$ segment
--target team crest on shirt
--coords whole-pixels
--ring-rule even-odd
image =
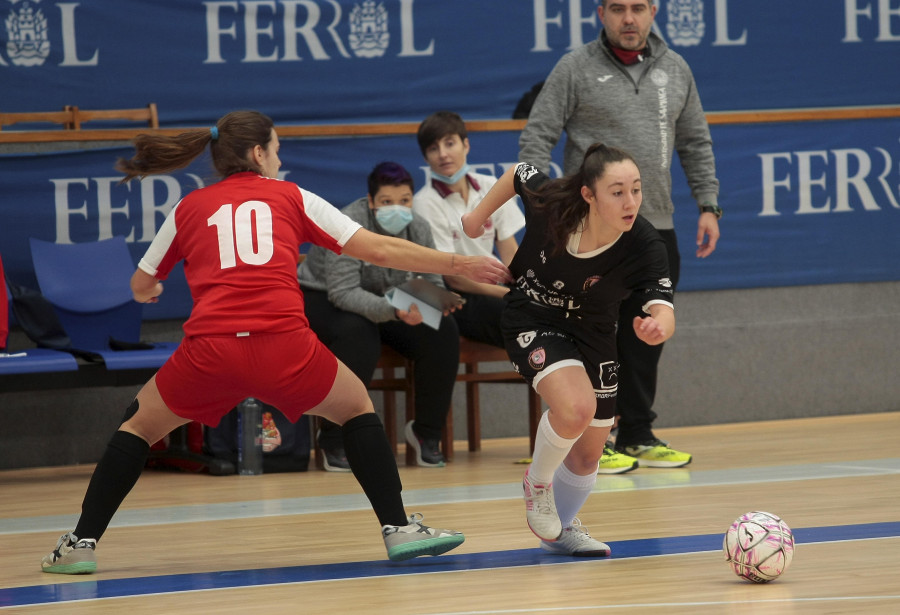
[[[703,0],[668,0],[667,5],[668,19],[666,29],[672,44],[683,46],[694,46],[700,43],[705,33],[705,24],[703,16]]]
[[[668,74],[664,71],[658,68],[653,68],[650,73],[650,79],[656,86],[661,88],[667,85],[668,81]]]
[[[546,362],[546,352],[542,346],[534,350],[530,353],[528,358],[529,364],[534,370],[540,371],[544,366]]]
[[[659,285],[664,288],[670,288],[672,287],[672,283],[670,278],[661,278],[658,282]]]
[[[536,168],[528,164],[523,163],[517,168],[516,173],[521,183],[526,183],[528,180],[539,172]]]
[[[521,348],[527,348],[534,340],[536,336],[536,331],[528,331],[520,333],[517,337],[517,341]]]
[[[355,4],[349,16],[350,27],[349,42],[351,48],[357,57],[370,58],[383,56],[389,45],[390,35],[388,31],[388,14],[383,3],[377,3],[373,0],[366,0],[360,4]]]
[[[585,281],[583,285],[583,290],[587,291],[586,290],[594,285],[599,282],[603,277],[599,275],[594,275],[589,277]]]

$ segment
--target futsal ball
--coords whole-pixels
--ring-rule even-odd
[[[754,510],[737,518],[725,534],[723,545],[726,560],[737,576],[756,583],[763,583],[771,581],[782,575],[791,563],[794,550],[794,538],[791,530],[783,520],[774,514]]]

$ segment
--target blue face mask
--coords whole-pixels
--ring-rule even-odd
[[[411,208],[404,205],[393,204],[378,207],[375,211],[375,216],[378,223],[383,229],[392,235],[396,235],[406,228],[413,219],[413,214]]]
[[[430,172],[433,178],[449,185],[453,185],[468,173],[470,168],[468,163],[465,163],[458,171],[451,176],[445,176],[435,172],[432,168]]]

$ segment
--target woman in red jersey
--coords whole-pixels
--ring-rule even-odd
[[[214,427],[227,411],[251,395],[278,408],[293,422],[308,412],[341,424],[347,458],[379,521],[390,560],[442,554],[464,542],[462,533],[424,526],[420,514],[406,515],[394,454],[362,382],[321,344],[308,326],[295,271],[300,245],[308,242],[384,267],[466,276],[479,282],[508,282],[508,272],[496,259],[447,254],[365,230],[319,197],[290,182],[277,179],[279,141],[271,119],[256,111],[237,111],[223,116],[212,129],[189,131],[173,137],[143,134],[136,139],[134,157],[117,163],[126,180],[183,168],[209,147],[214,165],[222,181],[189,193],[171,211],[134,273],[130,284],[136,302],[157,303],[172,267],[182,260],[194,306],[184,326],[185,338],[172,356],[139,392],[93,473],[75,530],[62,536],[55,550],[42,559],[43,571],[66,574],[93,573],[96,569],[95,548],[116,510],[137,481],[153,443],[192,419]]]

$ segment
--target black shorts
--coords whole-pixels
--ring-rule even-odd
[[[597,401],[597,406],[594,418],[609,424],[614,417],[618,378],[618,366],[614,326],[603,328],[593,327],[577,318],[560,317],[557,310],[536,306],[527,309],[507,306],[500,321],[506,349],[515,370],[535,388],[540,379],[559,368],[569,366],[580,366],[584,368],[593,386]]]

